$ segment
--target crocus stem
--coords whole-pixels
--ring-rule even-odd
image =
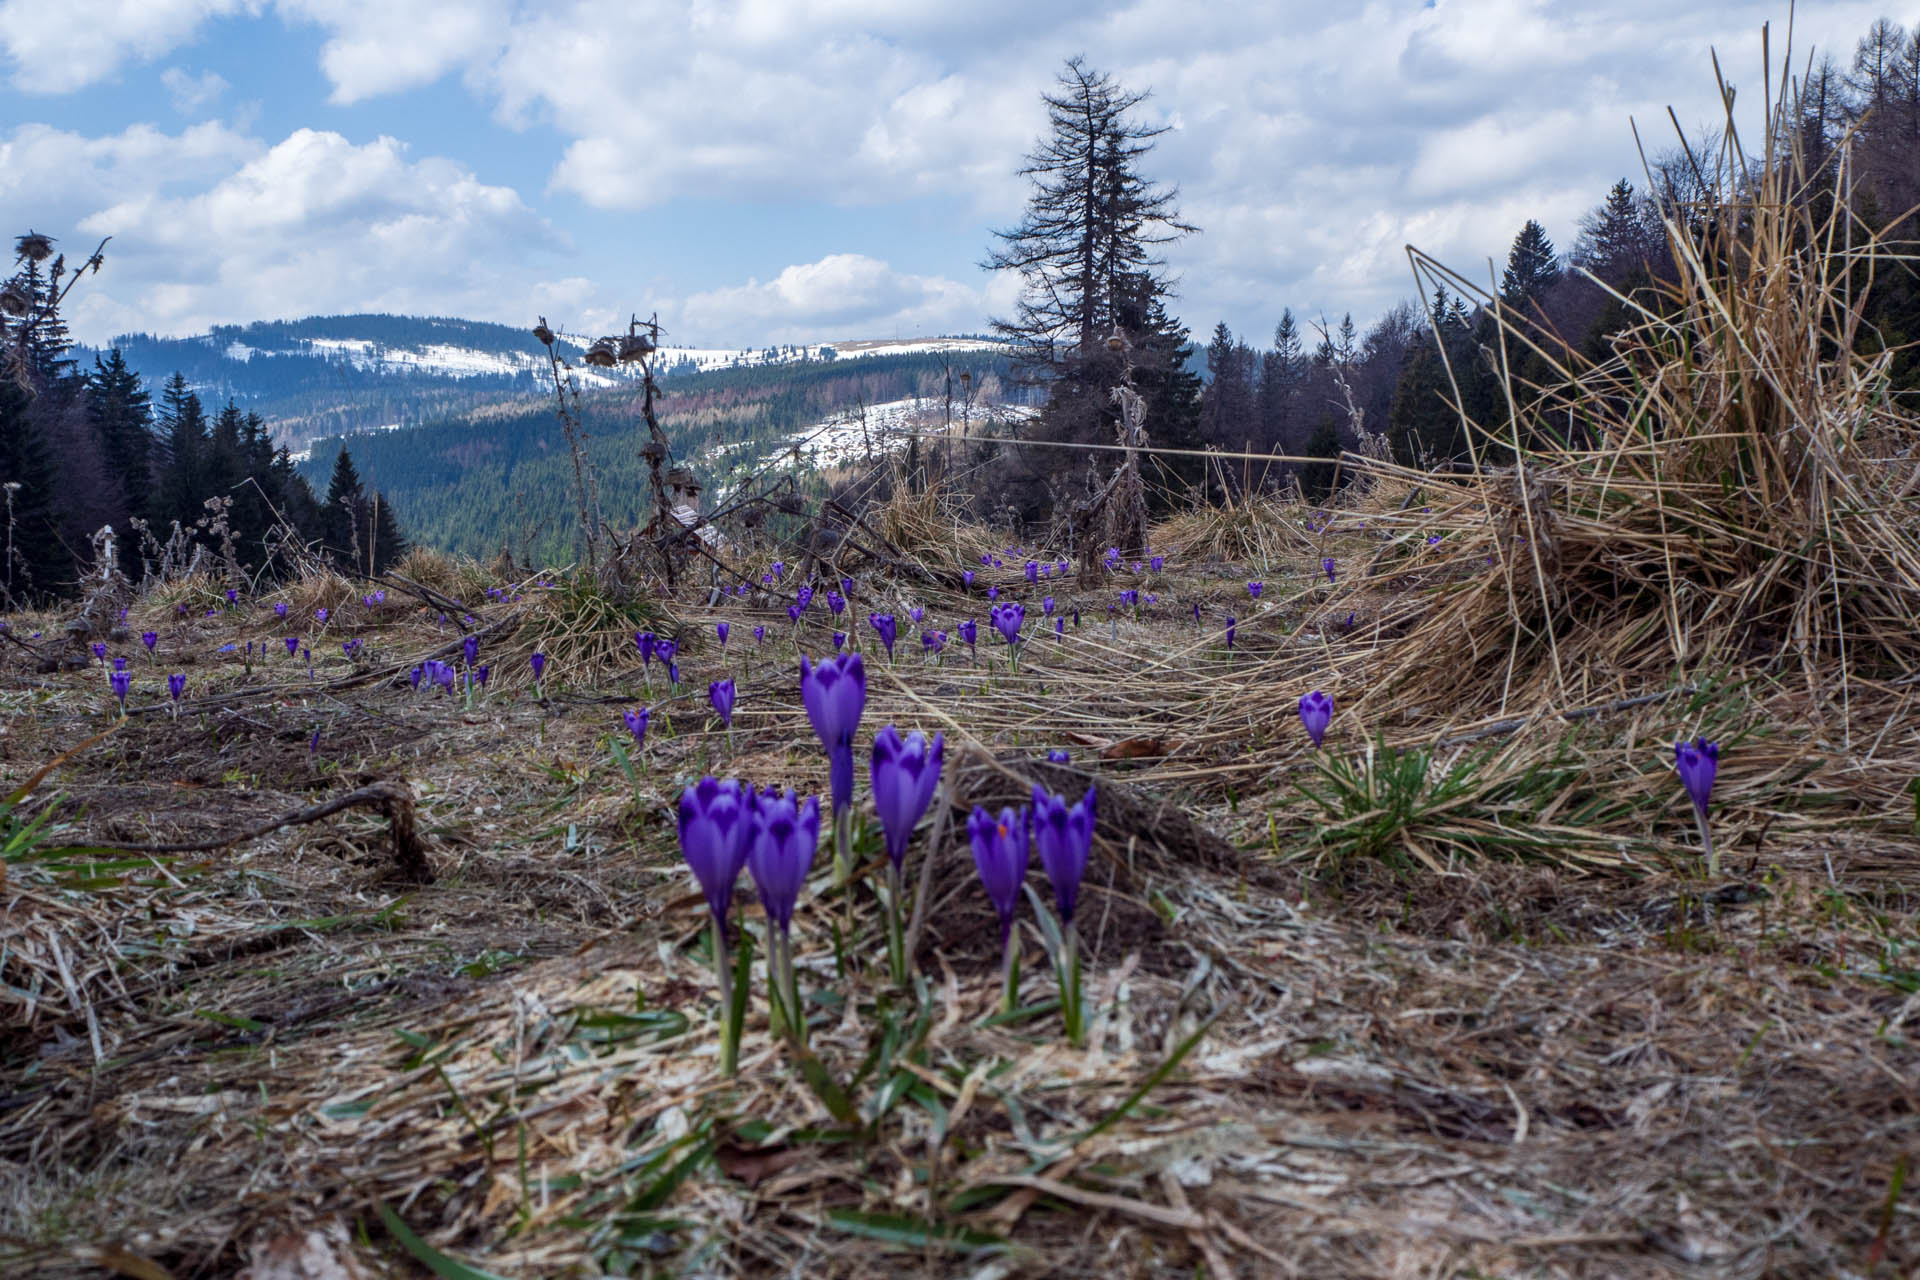
[[[726,733],[729,749],[729,755],[734,754],[735,750],[735,744],[734,733],[730,724],[726,726]]]
[[[791,937],[783,934],[781,941],[781,962],[784,991],[783,998],[788,1016],[788,1032],[795,1044],[804,1046],[807,1038],[807,1027],[799,996]]]
[[[850,880],[851,870],[849,849],[850,841],[850,807],[836,811],[833,816],[834,854],[834,887],[843,889]]]
[[[1001,1010],[1004,1014],[1012,1012],[1016,1006],[1017,994],[1019,981],[1017,948],[1014,934],[1010,930],[1003,945],[1003,972]]]
[[[1697,822],[1707,860],[1708,875],[1713,876],[1718,875],[1717,864],[1717,851],[1712,842],[1709,823],[1706,813],[1702,810],[1696,809]]]
[[[737,1038],[729,1025],[732,1003],[731,977],[723,923],[716,917],[713,922],[712,951],[715,970],[720,990],[721,1052],[721,1070],[724,1075],[734,1075],[736,1067]]]
[[[653,687],[651,683],[650,665],[643,667],[643,676],[649,696],[653,694]]]
[[[1064,928],[1064,953],[1059,977],[1063,1021],[1069,1042],[1075,1048],[1084,1047],[1085,1031],[1080,968],[1077,945],[1077,933],[1069,923]]]
[[[787,1034],[792,1020],[788,1011],[783,959],[783,953],[789,942],[777,929],[769,928],[767,940],[766,971],[772,1030],[776,1034]]]
[[[889,959],[892,979],[898,985],[905,986],[908,977],[904,938],[904,925],[902,909],[901,867],[890,859],[887,868],[887,920]]]

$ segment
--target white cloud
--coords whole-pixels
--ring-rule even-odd
[[[509,0],[279,0],[278,9],[286,17],[313,21],[332,33],[321,51],[321,66],[334,86],[333,101],[350,103],[432,82],[458,65],[489,59],[504,43],[511,11]]]
[[[259,11],[263,0],[59,0],[0,0],[0,46],[11,66],[9,78],[18,89],[64,94],[114,74],[126,60],[160,57],[191,37],[201,23],[212,16]]]
[[[1777,0],[1726,0],[1706,8],[1662,1],[1368,0],[1346,6],[1296,0],[968,0],[548,0],[273,0],[280,19],[322,29],[321,63],[337,103],[359,103],[458,74],[476,97],[476,149],[497,125],[553,131],[561,146],[548,183],[558,202],[637,212],[674,204],[754,204],[775,229],[786,208],[834,206],[869,226],[906,198],[944,205],[975,242],[927,244],[944,264],[986,251],[989,229],[1017,218],[1026,188],[1015,172],[1045,124],[1039,97],[1070,54],[1154,94],[1142,118],[1169,126],[1144,168],[1181,188],[1183,212],[1206,232],[1167,251],[1181,284],[1180,314],[1203,333],[1216,318],[1265,334],[1282,307],[1371,317],[1413,290],[1403,246],[1411,242],[1477,277],[1531,215],[1567,248],[1578,217],[1618,176],[1640,177],[1629,116],[1656,148],[1670,144],[1666,105],[1690,127],[1715,116],[1710,47],[1749,105],[1760,100],[1759,24],[1785,17]],[[102,186],[127,215],[220,218],[277,291],[263,296],[246,274],[228,281],[235,306],[305,296],[415,297],[443,312],[540,273],[524,264],[539,221],[517,195],[381,142],[358,147],[307,132],[235,159],[218,175],[167,189],[136,154],[158,135],[92,139],[79,177],[49,172],[47,204],[62,209]],[[756,342],[851,334],[859,325],[971,327],[1004,305],[1009,282],[939,276],[896,238],[882,249],[849,236],[839,252],[756,283],[700,290],[701,281],[609,282],[634,293],[684,294],[675,318],[689,340]],[[19,87],[67,90],[179,45],[211,16],[262,9],[263,0],[0,0],[0,39]],[[1882,0],[1828,0],[1797,15],[1796,56],[1817,43],[1844,63]],[[435,238],[488,251],[475,286]],[[337,277],[304,287],[277,267],[279,253]],[[593,311],[602,295],[578,285],[547,305]],[[207,310],[187,292],[153,294],[181,318]],[[312,247],[320,228],[361,255],[337,258]],[[200,169],[185,134],[161,147]],[[231,149],[238,135],[200,135],[196,146]],[[723,245],[702,247],[705,260],[727,260]],[[365,175],[396,183],[392,199]]]
[[[520,321],[542,308],[558,312],[585,308],[593,289],[575,276],[555,269],[566,245],[510,188],[482,183],[466,168],[442,157],[410,158],[404,145],[388,137],[356,145],[336,133],[301,129],[272,146],[209,123],[170,136],[142,125],[108,138],[87,138],[32,125],[0,140],[0,224],[61,229],[69,249],[111,234],[105,270],[78,288],[68,314],[76,335],[96,341],[121,331],[195,332],[217,323],[340,311],[436,312]]]
[[[861,337],[907,337],[976,330],[990,306],[1007,304],[1006,296],[990,297],[984,289],[943,278],[895,271],[888,263],[858,253],[839,253],[811,263],[789,266],[772,279],[698,293],[663,309],[678,338],[723,346],[741,346],[775,342],[804,342]]]
[[[190,116],[201,114],[203,109],[219,99],[231,85],[222,77],[211,70],[196,76],[178,67],[168,67],[161,73],[161,82],[168,92],[175,110],[181,115]]]

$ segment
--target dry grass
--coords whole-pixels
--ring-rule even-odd
[[[1421,477],[1364,461],[1372,483],[1332,512],[1273,502],[1184,516],[1155,531],[1169,568],[1136,584],[1157,602],[1110,621],[1114,591],[982,570],[970,596],[932,588],[910,571],[861,577],[854,609],[925,607],[928,627],[984,615],[987,588],[1080,620],[1031,644],[1016,676],[993,639],[928,663],[906,625],[895,664],[872,652],[867,722],[947,731],[954,805],[931,852],[929,921],[911,994],[883,980],[870,818],[866,871],[845,899],[816,880],[795,922],[821,1066],[853,1094],[858,1117],[834,1116],[751,1006],[739,1077],[721,1077],[698,897],[676,855],[670,801],[708,770],[821,791],[826,768],[801,711],[784,598],[615,605],[570,582],[485,599],[471,567],[416,565],[417,579],[470,603],[488,660],[515,671],[536,643],[553,658],[543,702],[505,678],[471,705],[408,691],[404,668],[459,644],[435,611],[320,580],[285,591],[318,669],[286,661],[269,615],[140,601],[128,624],[164,631],[159,665],[136,658],[136,714],[75,755],[23,804],[55,843],[112,847],[230,830],[376,776],[409,782],[438,873],[429,887],[396,883],[379,821],[353,814],[204,856],[10,853],[1,941],[0,1267],[46,1275],[228,1275],[300,1246],[379,1274],[403,1274],[407,1233],[492,1274],[1570,1276],[1903,1275],[1920,1265],[1920,1214],[1898,1188],[1920,1158],[1916,869],[1912,417],[1886,405],[1879,367],[1803,337],[1850,332],[1834,274],[1868,250],[1787,231],[1760,215],[1751,255],[1693,271],[1602,367],[1569,371],[1565,394],[1594,416],[1593,445],[1533,449],[1507,474]],[[1083,916],[1093,1028],[1085,1051],[1065,1048],[1030,937],[1021,1018],[995,1021],[994,934],[953,819],[1042,782],[1068,791],[1101,785],[1101,823]],[[0,757],[9,785],[114,721],[98,669],[43,678],[8,648]],[[878,517],[889,541],[932,567],[1004,543],[955,521],[938,494],[896,498]],[[1670,744],[1698,732],[1724,744],[1714,823],[1726,876],[1702,876]],[[685,636],[683,691],[647,693],[630,655],[633,617]],[[652,704],[655,728],[632,778],[611,753],[623,704]],[[1341,701],[1325,753],[1306,746],[1293,703],[1317,686]],[[742,690],[731,748],[700,693],[723,673]],[[147,709],[164,671],[189,671],[194,701],[178,719]],[[797,647],[827,649],[818,607]],[[735,623],[726,654],[707,638],[718,615]],[[267,662],[224,648],[266,634]],[[359,635],[374,656],[349,662],[338,641]]]

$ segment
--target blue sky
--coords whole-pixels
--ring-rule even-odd
[[[1704,8],[1651,0],[1322,3],[1138,0],[1103,5],[1052,0],[629,0],[59,0],[0,0],[0,228],[45,230],[77,254],[112,233],[106,270],[77,291],[68,316],[87,341],[132,329],[184,334],[222,323],[368,309],[447,314],[525,324],[539,314],[582,333],[657,309],[677,342],[722,346],[973,331],[1009,306],[1016,283],[979,270],[991,229],[1017,219],[1025,191],[1015,172],[1044,123],[1039,95],[1072,54],[1154,93],[1144,118],[1168,126],[1147,171],[1180,187],[1183,213],[1204,231],[1168,253],[1181,285],[1176,311],[1201,335],[1219,319],[1261,343],[1286,305],[1307,317],[1352,311],[1363,323],[1411,292],[1407,242],[1477,276],[1531,216],[1564,248],[1613,179],[1641,173],[1628,121],[1665,146],[1669,104],[1690,127],[1713,118],[1712,46],[1749,103],[1760,95],[1760,24],[1772,18],[1777,59],[1787,7],[1731,0]],[[1800,6],[1796,65],[1811,47],[1842,62],[1884,5],[1834,2]]]

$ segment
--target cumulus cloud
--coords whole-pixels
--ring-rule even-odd
[[[1715,46],[1745,105],[1759,102],[1759,24],[1781,17],[1777,0],[1729,0],[1706,9],[1658,0],[1604,0],[1578,7],[1547,0],[1365,0],[1350,6],[1247,0],[1118,0],[1099,6],[1056,0],[657,0],[624,9],[589,0],[273,0],[281,20],[322,29],[321,63],[337,103],[361,102],[457,74],[498,126],[550,131],[561,143],[547,186],[557,212],[576,202],[618,213],[700,204],[843,210],[849,226],[873,225],[910,200],[947,209],[933,259],[947,264],[985,251],[989,228],[1016,220],[1027,189],[1015,171],[1046,125],[1039,97],[1071,54],[1155,94],[1141,118],[1169,127],[1144,167],[1180,189],[1183,212],[1206,233],[1167,250],[1183,296],[1179,309],[1201,331],[1219,317],[1257,334],[1282,308],[1373,316],[1413,290],[1403,247],[1409,242],[1473,273],[1504,251],[1524,218],[1539,217],[1564,249],[1579,218],[1617,177],[1640,175],[1628,117],[1661,148],[1669,102],[1689,127],[1717,116],[1708,53]],[[978,325],[1008,283],[941,279],[894,242],[878,251],[849,236],[847,251],[745,286],[673,279],[652,292],[685,293],[685,316],[752,343],[817,323],[944,315],[958,328]],[[0,0],[0,38],[18,86],[71,89],[186,40],[208,16],[259,9],[267,0]],[[1881,0],[1832,0],[1797,15],[1796,53],[1817,44],[1844,62]],[[433,182],[425,161],[398,161],[411,183]],[[507,216],[496,208],[475,216],[494,227]],[[736,332],[754,322],[779,332]]]
[[[1009,300],[981,288],[947,279],[898,271],[886,262],[859,253],[838,253],[811,263],[788,266],[772,279],[697,293],[665,308],[676,330],[696,341],[726,346],[779,342],[804,342],[861,337],[930,335],[978,329],[988,308]]]
[[[0,223],[64,228],[73,242],[111,235],[106,270],[78,290],[69,316],[76,333],[91,341],[132,329],[179,333],[203,330],[212,324],[347,310],[431,312],[520,320],[544,306],[558,312],[587,306],[592,287],[558,266],[566,247],[561,237],[510,188],[483,183],[467,168],[441,156],[411,157],[403,144],[387,136],[357,145],[334,132],[300,129],[272,146],[211,123],[172,136],[142,125],[107,138],[89,138],[32,125],[0,140]]]
[[[196,76],[178,67],[168,67],[161,73],[161,82],[168,92],[174,109],[181,115],[196,116],[221,97],[230,86],[223,77],[210,70]]]
[[[244,12],[259,13],[263,0],[61,0],[0,0],[0,50],[4,50],[11,83],[32,92],[65,93],[90,84],[115,73],[125,62],[162,56],[189,38],[207,18]]]

